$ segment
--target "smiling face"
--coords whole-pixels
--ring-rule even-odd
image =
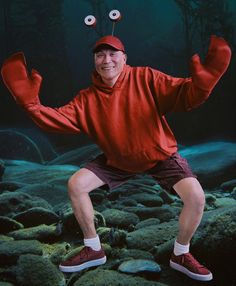
[[[121,51],[110,49],[109,47],[107,48],[102,49],[95,53],[94,58],[95,64],[95,68],[98,73],[101,77],[104,83],[110,86],[113,86],[117,80],[123,69],[126,63],[126,58],[127,60],[126,54],[125,54]]]

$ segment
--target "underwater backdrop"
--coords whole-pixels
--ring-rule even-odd
[[[204,104],[191,112],[170,114],[167,119],[177,139],[181,155],[186,158],[197,175],[206,193],[205,215],[192,243],[193,253],[212,270],[215,279],[206,285],[229,286],[236,285],[235,266],[230,262],[236,255],[236,116],[235,112],[236,68],[235,52],[236,44],[236,2],[232,0],[125,0],[36,0],[0,0],[0,64],[13,53],[20,51],[24,52],[29,69],[34,68],[44,77],[40,95],[42,104],[53,107],[64,105],[74,97],[79,90],[90,86],[93,67],[92,47],[97,38],[112,33],[112,24],[107,14],[113,9],[118,9],[122,15],[121,21],[116,24],[114,35],[122,39],[125,44],[129,66],[149,66],[176,77],[188,77],[190,57],[197,52],[204,61],[211,34],[225,37],[232,49],[232,58],[229,68]],[[102,189],[93,190],[91,197],[96,211],[95,222],[108,257],[108,263],[101,267],[72,275],[59,273],[57,265],[71,251],[77,252],[83,241],[81,231],[75,220],[67,194],[67,182],[69,177],[82,166],[102,151],[85,135],[65,135],[51,134],[41,131],[15,102],[1,80],[0,85],[0,285],[45,286],[67,285],[100,286],[151,285],[188,286],[201,284],[181,275],[168,267],[169,258],[177,231],[178,217],[182,204],[178,197],[168,193],[149,177],[141,176],[109,192]],[[95,30],[84,25],[84,19],[90,13],[98,18]],[[157,263],[162,270],[157,272]]]

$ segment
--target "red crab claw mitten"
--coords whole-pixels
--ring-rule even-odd
[[[3,64],[1,70],[2,77],[5,84],[8,89],[15,99],[18,104],[24,106],[38,102],[38,97],[42,79],[40,75],[36,70],[32,70],[30,75],[28,74],[24,54],[20,52],[13,55],[6,60]]]
[[[208,50],[206,58],[205,63],[201,63],[200,58],[198,54],[196,54],[192,57],[190,65],[192,79],[195,86],[200,89],[209,93],[210,93],[219,80],[226,70],[230,62],[231,56],[231,50],[227,42],[222,38],[214,36],[211,36],[210,44]]]

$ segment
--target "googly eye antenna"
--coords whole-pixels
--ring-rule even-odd
[[[93,15],[89,15],[85,17],[84,21],[85,25],[91,27],[95,28],[96,26],[96,22],[97,22],[95,17]]]
[[[112,22],[113,22],[112,29],[112,37],[114,34],[115,26],[116,22],[120,21],[121,17],[121,13],[117,10],[111,10],[109,14],[109,17]]]
[[[113,23],[112,26],[112,37],[114,34],[115,26],[116,22],[120,21],[121,17],[121,13],[117,10],[111,10],[109,13],[109,18],[112,22]],[[85,17],[84,22],[86,26],[94,28],[96,27],[97,20],[96,19],[93,15],[89,15]]]

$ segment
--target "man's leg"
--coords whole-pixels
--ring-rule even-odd
[[[183,179],[176,183],[173,187],[182,200],[184,205],[179,218],[179,232],[176,239],[175,243],[174,252],[171,257],[170,264],[171,267],[186,274],[190,277],[194,279],[204,281],[208,281],[212,279],[212,275],[210,271],[199,263],[189,252],[189,247],[190,241],[200,223],[203,214],[205,202],[205,198],[203,190],[200,184],[197,179],[192,177],[188,177]]]
[[[82,168],[74,174],[71,177],[68,182],[68,190],[71,201],[74,214],[79,224],[84,236],[84,240],[85,246],[79,254],[66,261],[62,262],[59,267],[61,271],[66,272],[73,272],[80,271],[89,267],[100,265],[106,263],[106,257],[104,252],[101,248],[99,237],[97,235],[94,222],[94,211],[93,206],[91,200],[89,196],[89,192],[105,184],[102,180],[97,177],[93,172],[85,168]]]
[[[91,200],[89,196],[89,192],[105,184],[101,179],[96,176],[93,172],[87,169],[83,168],[72,175],[68,182],[68,190],[71,201],[74,214],[78,222],[83,233],[85,239],[88,239],[96,237],[96,233],[94,221],[94,211],[93,206]]]
[[[179,218],[179,232],[175,244],[173,253],[170,260],[170,266],[175,269],[184,273],[194,279],[198,280],[207,281],[212,279],[212,275],[208,269],[203,266],[190,254],[189,249],[190,241],[198,226],[201,220],[203,213],[205,201],[205,197],[202,188],[188,164],[187,160],[177,153],[175,153],[165,160],[157,163],[155,167],[147,172],[152,175],[163,188],[169,191],[174,189],[181,199],[184,205]]]
[[[179,232],[177,238],[177,242],[183,245],[189,244],[192,237],[200,223],[203,214],[205,202],[205,196],[202,188],[200,184],[196,178],[188,177],[190,178],[185,178],[176,183],[173,187],[176,192],[180,197],[184,205],[181,213],[179,219]]]

